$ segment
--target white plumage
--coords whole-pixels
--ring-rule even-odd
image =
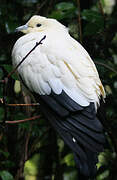
[[[38,46],[25,60],[18,68],[18,72],[25,86],[30,90],[40,103],[40,107],[42,112],[45,116],[51,123],[56,130],[64,140],[74,152],[77,166],[81,174],[87,177],[94,177],[96,173],[97,154],[103,150],[103,144],[105,143],[105,139],[103,133],[103,128],[101,123],[96,116],[96,112],[99,102],[101,96],[105,99],[105,92],[97,71],[95,66],[89,55],[85,49],[75,40],[69,35],[68,29],[56,20],[43,17],[39,16],[33,16],[28,22],[25,26],[22,26],[16,29],[23,32],[27,34],[18,39],[14,46],[12,54],[13,64],[16,67],[35,45],[38,42],[46,35],[46,37],[41,45]]]
[[[68,31],[65,27],[55,20],[48,19],[44,18],[44,22],[48,20],[47,25],[48,25],[50,20],[51,27],[53,22],[53,28],[50,29],[50,26],[46,26],[46,29],[42,31],[32,32],[20,38],[16,43],[14,47],[12,55],[13,61],[15,67],[29,51],[35,46],[36,42],[40,41],[45,34],[47,38],[44,41],[42,45],[38,46],[27,58],[19,68],[18,70],[21,75],[23,80],[27,85],[29,89],[34,91],[40,94],[50,94],[52,89],[56,94],[60,94],[63,89],[73,100],[74,100],[78,103],[83,106],[87,106],[90,102],[94,102],[99,104],[99,99],[101,95],[105,98],[105,93],[94,64],[91,59],[89,55],[83,47],[69,35]],[[28,23],[31,24],[37,16],[34,16]],[[39,17],[40,19],[44,17]],[[35,25],[33,28],[35,29]],[[56,32],[55,30],[56,27]]]

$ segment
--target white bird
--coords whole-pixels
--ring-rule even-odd
[[[97,157],[99,152],[103,151],[103,146],[105,142],[105,139],[102,125],[100,121],[97,117],[97,109],[100,105],[100,98],[105,98],[105,92],[97,71],[95,66],[91,58],[87,52],[82,46],[81,44],[71,37],[69,33],[67,28],[56,20],[40,16],[35,15],[23,26],[18,27],[16,31],[21,31],[26,34],[18,39],[14,46],[12,53],[12,57],[13,65],[17,66],[29,51],[35,46],[36,42],[39,42],[46,34],[46,37],[42,44],[36,48],[18,68],[18,72],[21,79],[23,83],[32,93],[35,97],[37,101],[39,101],[41,110],[45,117],[50,121],[52,125],[60,135],[68,146],[71,148],[75,155],[76,164],[79,170],[79,173],[83,175],[86,179],[89,177],[94,177],[96,174],[96,169]]]

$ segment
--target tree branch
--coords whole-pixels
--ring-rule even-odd
[[[112,71],[117,74],[117,71],[111,67],[106,64],[102,63],[103,62],[94,61],[94,63],[105,67],[106,68]]]
[[[103,9],[101,0],[98,1],[100,11],[103,17],[105,18],[104,11]]]
[[[10,121],[5,121],[6,124],[13,124],[27,122],[28,121],[37,119],[41,117],[39,114],[38,116],[36,116],[28,118],[22,120]]]
[[[30,104],[7,104],[5,105],[11,107],[18,106],[39,106],[39,103],[32,103]],[[0,98],[0,100],[1,100],[1,99]]]
[[[77,0],[78,10],[78,20],[79,34],[80,37],[79,38],[80,40],[81,45],[82,43],[82,30],[81,19],[81,15],[80,4],[80,0]]]
[[[103,15],[104,23],[104,28],[105,30],[106,23],[106,19],[103,8],[101,0],[98,1],[99,9],[100,10],[102,17]]]

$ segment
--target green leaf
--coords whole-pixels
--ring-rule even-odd
[[[9,160],[4,160],[6,161],[2,161],[1,164],[3,167],[10,168],[15,166],[15,163],[14,162]]]
[[[99,12],[92,10],[84,10],[81,14],[83,19],[89,21],[89,22],[92,21],[104,21],[103,17]]]
[[[10,21],[8,21],[5,23],[5,27],[8,34],[15,32],[16,27],[18,27],[18,24],[14,22]]]
[[[84,35],[93,35],[99,32],[102,32],[104,29],[104,19],[103,17],[99,12],[91,10],[84,10],[82,13],[82,18],[88,22],[85,27],[84,30]]]
[[[7,159],[9,156],[9,152],[5,151],[4,152],[1,148],[0,150],[0,154],[3,154]]]
[[[35,174],[35,177],[38,173],[38,166],[40,155],[39,154],[35,154],[32,158],[27,161],[26,162],[24,168],[24,173],[25,177],[27,175],[33,175],[34,176]]]
[[[8,73],[9,73],[13,70],[13,66],[12,65],[8,65],[7,64],[3,65],[3,66]],[[13,72],[12,77],[13,79],[17,80],[18,78],[16,74],[14,73]]]
[[[62,163],[66,163],[68,167],[69,166],[75,166],[74,158],[72,153],[68,154],[64,157],[64,158],[62,162]]]
[[[62,139],[58,138],[58,141],[57,141],[59,149],[59,152],[63,152],[62,151],[64,147],[64,143]]]
[[[55,8],[49,16],[49,17],[54,18],[60,20],[67,18],[71,18],[69,19],[73,18],[76,13],[76,8],[73,3],[67,2],[60,2],[62,3],[58,3],[55,7]]]
[[[14,86],[14,90],[16,94],[20,93],[21,91],[21,85],[19,80],[16,80]]]
[[[72,170],[74,171],[69,171],[64,173],[64,180],[77,180],[77,171],[75,170],[76,171]]]
[[[10,73],[11,72],[13,68],[12,65],[5,65],[7,64],[3,65],[3,66],[8,73]]]
[[[4,171],[0,171],[0,176],[2,180],[14,180],[13,175],[12,177],[12,173],[11,175],[8,171],[2,170]]]
[[[60,20],[64,19],[65,16],[63,15],[65,14],[60,11],[52,11],[51,15],[49,15],[50,18],[54,18],[58,20]]]
[[[67,11],[72,9],[73,11],[74,7],[74,4],[69,2],[60,2],[62,3],[58,3],[56,6],[56,9],[63,11]]]
[[[101,31],[101,29],[99,25],[100,24],[94,23],[89,23],[85,26],[84,31],[84,36],[93,35]]]

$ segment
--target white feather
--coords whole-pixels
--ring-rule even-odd
[[[40,41],[45,34],[47,39],[44,40],[42,45],[38,46],[27,58],[21,65],[18,70],[27,86],[30,90],[40,94],[41,95],[50,94],[52,89],[56,94],[60,94],[63,90],[75,101],[79,104],[83,106],[87,106],[90,102],[99,103],[99,98],[101,94],[105,97],[105,93],[99,77],[98,73],[94,64],[86,50],[77,42],[72,38],[70,36],[66,30],[61,25],[59,29],[56,25],[56,21],[51,22],[51,26],[43,31],[39,32],[30,33],[20,38],[16,43],[12,51],[13,63],[15,67],[29,51],[35,46],[36,42]],[[54,24],[52,27],[52,22]]]

